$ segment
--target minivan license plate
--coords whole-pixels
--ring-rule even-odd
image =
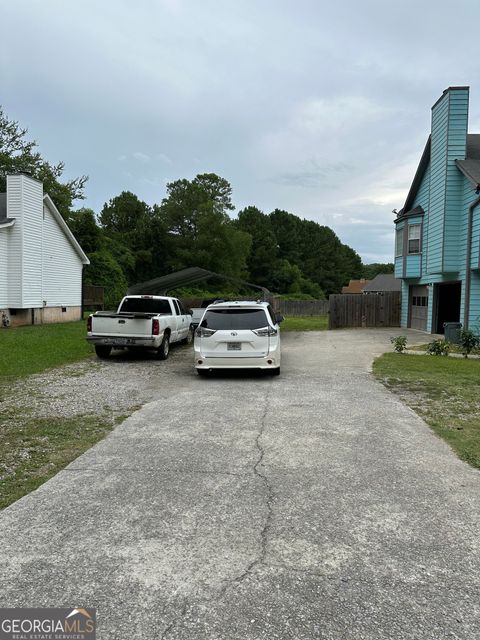
[[[231,342],[227,343],[227,350],[236,351],[242,350],[241,349],[241,343],[239,342]]]

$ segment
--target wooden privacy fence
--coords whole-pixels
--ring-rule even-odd
[[[387,292],[379,294],[349,294],[331,295],[329,299],[330,304],[329,315],[329,329],[334,329],[348,327],[400,327],[401,292]]]
[[[274,299],[270,301],[275,310],[286,316],[323,316],[328,314],[329,310],[329,300],[288,300]]]
[[[85,309],[104,309],[104,287],[92,285],[84,285],[83,288],[82,304]]]
[[[271,296],[268,301],[276,311],[286,316],[323,316],[328,314],[329,308],[329,300],[284,300]],[[186,307],[200,307],[202,299],[188,298],[183,300]],[[252,296],[248,297],[239,297],[238,300],[252,300]]]

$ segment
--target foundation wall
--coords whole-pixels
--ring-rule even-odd
[[[23,309],[17,309],[13,314],[11,309],[0,309],[0,329],[3,325],[2,322],[3,314],[6,315],[9,321],[9,326],[13,327],[31,325],[57,323],[78,321],[82,319],[82,311],[80,306],[74,307],[51,307]]]

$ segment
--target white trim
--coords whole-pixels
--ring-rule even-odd
[[[81,259],[83,264],[87,265],[91,263],[88,258],[81,248],[79,244],[63,218],[48,194],[45,194],[43,198],[44,202],[48,207],[53,216],[66,237],[70,242],[77,253]]]
[[[0,222],[0,229],[5,228],[12,227],[15,223],[15,219],[12,219],[7,222],[3,223]]]

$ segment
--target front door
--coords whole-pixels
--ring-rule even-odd
[[[410,328],[425,331],[427,330],[428,298],[428,286],[410,286]]]

